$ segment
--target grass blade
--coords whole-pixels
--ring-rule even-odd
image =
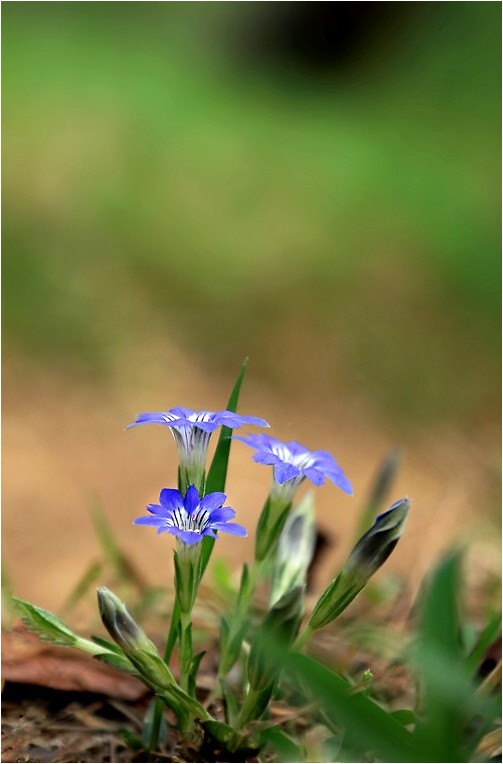
[[[340,729],[345,728],[344,742],[363,755],[371,752],[379,760],[389,762],[415,762],[429,760],[421,758],[412,735],[400,723],[377,704],[361,693],[352,694],[353,689],[349,683],[312,658],[299,653],[293,653],[285,660],[291,672],[319,703],[324,712],[332,723]]]
[[[229,458],[232,441],[231,437],[232,433],[232,429],[222,426],[214,456],[207,476],[206,485],[206,493],[216,492],[214,491],[224,492]],[[227,406],[227,410],[236,412],[242,384],[246,372],[248,361],[246,357],[238,374],[233,388],[230,395]],[[215,540],[209,537],[205,537],[202,543],[201,562],[201,578],[209,561]]]

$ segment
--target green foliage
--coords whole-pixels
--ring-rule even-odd
[[[210,493],[215,491],[224,492],[226,481],[228,464],[232,440],[232,429],[222,426],[215,452],[206,480],[206,493]],[[227,404],[227,409],[236,413],[242,384],[246,371],[248,363],[248,358],[245,358],[238,374]],[[214,540],[207,536],[202,543],[201,566],[201,576],[203,575],[208,563],[214,544]]]
[[[469,761],[480,739],[494,721],[497,713],[498,702],[475,692],[470,663],[464,656],[461,638],[460,597],[462,592],[461,569],[461,554],[456,551],[446,556],[433,573],[422,607],[421,621],[414,653],[414,658],[420,679],[421,701],[416,736],[420,743],[430,751],[431,758],[424,760],[450,762]]]
[[[374,702],[360,693],[354,694],[350,683],[310,657],[296,653],[290,655],[287,660],[287,666],[294,677],[320,704],[328,720],[337,727],[343,727],[345,731],[344,745],[358,751],[362,756],[370,751],[381,761],[392,762],[402,762],[425,761],[419,757],[417,746],[411,734],[395,719]]]
[[[12,598],[25,626],[31,631],[35,632],[42,640],[51,642],[59,645],[72,647],[76,645],[79,637],[56,616],[50,612],[34,605],[17,597]]]

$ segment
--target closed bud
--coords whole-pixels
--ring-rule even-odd
[[[277,603],[283,596],[296,587],[305,586],[308,568],[313,557],[316,535],[314,505],[312,493],[308,493],[289,515],[279,540],[275,558],[270,600],[271,605]]]
[[[267,614],[259,631],[254,638],[248,658],[247,667],[248,680],[253,690],[263,690],[274,682],[281,668],[278,662],[278,649],[288,649],[295,638],[302,618],[303,610],[303,587],[298,586],[285,594]]]
[[[160,657],[154,644],[136,622],[123,602],[107,588],[103,587],[97,590],[98,600],[100,613],[103,623],[110,635],[127,656],[139,673],[141,677],[148,685],[157,690],[171,687],[174,682],[172,673]]]
[[[368,580],[383,564],[391,554],[403,532],[410,507],[410,499],[404,498],[394,503],[388,510],[377,517],[372,527],[363,535],[354,548],[344,566],[342,571],[346,579],[350,579],[355,583],[365,584]]]
[[[157,653],[155,646],[135,621],[123,602],[107,588],[101,586],[97,591],[100,615],[104,625],[111,636],[123,651],[128,655],[139,650]]]
[[[309,621],[309,627],[311,631],[322,628],[341,614],[366,584],[370,578],[383,564],[391,554],[403,532],[410,507],[410,500],[405,498],[396,502],[385,512],[377,517],[372,527],[363,535],[354,548],[340,573],[327,588],[318,601]]]

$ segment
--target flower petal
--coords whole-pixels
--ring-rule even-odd
[[[213,492],[201,498],[200,502],[200,506],[204,509],[208,511],[214,510],[221,507],[227,498],[225,493],[218,492]]]
[[[234,523],[214,523],[212,527],[216,530],[228,533],[232,535],[244,537],[247,536],[247,530],[242,526],[238,524]]]
[[[199,504],[199,494],[197,488],[192,484],[188,489],[185,496],[184,501],[184,506],[186,510],[189,515],[194,511]]]
[[[319,486],[324,484],[324,473],[319,469],[315,467],[307,467],[302,470],[305,475],[314,485]]]
[[[334,475],[330,473],[326,473],[327,477],[336,485],[348,495],[353,495],[353,491],[352,486],[350,482],[341,470],[341,474]]]
[[[185,507],[184,504],[183,498],[181,494],[178,490],[165,488],[160,491],[159,499],[163,507],[169,510],[173,510]]]
[[[229,507],[222,507],[214,510],[210,513],[209,518],[209,523],[211,524],[225,522],[233,518],[236,514],[235,510]]]
[[[280,462],[275,465],[274,470],[274,477],[277,483],[282,484],[291,479],[297,477],[302,474],[300,470],[293,465],[285,463]]]
[[[185,543],[189,545],[192,545],[201,541],[203,537],[201,533],[193,531],[187,530],[182,530],[176,529],[179,531],[176,535]]]
[[[154,526],[158,526],[165,523],[165,518],[154,517],[148,516],[143,516],[138,518],[133,521],[133,524],[138,525]]]
[[[157,504],[149,504],[146,508],[148,512],[149,512],[155,515],[162,516],[163,518],[167,518],[171,516],[171,511],[165,507]]]

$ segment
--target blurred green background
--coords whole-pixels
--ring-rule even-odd
[[[302,425],[340,413],[342,433],[354,436],[346,461],[374,458],[383,444],[406,441],[411,449],[425,449],[423,432],[446,433],[444,456],[453,442],[447,483],[464,479],[476,495],[485,484],[484,507],[471,505],[475,514],[497,507],[500,381],[500,4],[489,2],[385,3],[13,2],[3,2],[3,322],[7,450],[14,464],[6,494],[13,514],[31,500],[25,488],[35,456],[21,468],[15,458],[35,439],[33,449],[63,448],[61,405],[67,405],[65,424],[86,419],[93,400],[101,400],[123,426],[136,411],[176,405],[222,406],[242,357],[252,356],[250,401],[267,400],[259,414],[273,418],[274,401],[286,401],[292,430],[275,433],[307,441]],[[200,394],[214,379],[220,393],[202,399]],[[50,446],[32,435],[53,427]],[[76,473],[86,459],[76,450],[72,458]],[[330,438],[313,442],[309,446],[331,448]],[[99,461],[113,460],[101,443]],[[65,447],[78,449],[79,430]],[[49,489],[38,510],[54,502]],[[326,423],[326,433],[338,430],[334,418]],[[474,462],[481,467],[474,478],[469,471]],[[92,433],[102,438],[103,420]],[[129,406],[117,404],[122,390]],[[92,469],[85,484],[94,489]],[[188,389],[184,401],[173,394]]]

